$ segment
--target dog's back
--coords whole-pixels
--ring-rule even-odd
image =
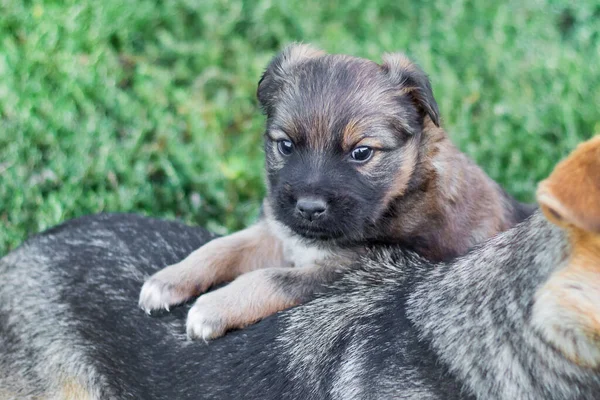
[[[211,238],[205,231],[176,224],[127,215],[97,216],[76,220],[28,241],[24,246],[0,260],[0,322],[0,394],[3,399],[293,399],[360,399],[364,398],[451,399],[474,399],[473,393],[484,393],[483,398],[570,399],[591,399],[600,389],[600,373],[567,359],[530,329],[526,302],[554,269],[551,262],[563,259],[567,243],[565,235],[537,214],[517,227],[494,238],[455,263],[432,269],[422,258],[402,251],[384,251],[342,278],[330,291],[305,305],[280,313],[244,330],[237,331],[208,344],[186,340],[184,324],[186,306],[150,319],[134,306],[143,276],[155,271],[156,260],[169,263]]]
[[[3,283],[0,292],[0,395],[1,399],[48,398],[183,399],[198,398],[198,388],[185,382],[201,382],[220,369],[221,379],[212,379],[215,393],[225,390],[233,378],[241,385],[247,374],[239,374],[219,356],[228,354],[213,350],[219,343],[210,346],[185,340],[185,309],[179,309],[160,318],[149,318],[135,306],[135,300],[144,276],[153,272],[155,265],[172,263],[211,238],[207,232],[182,225],[127,215],[102,215],[75,220],[35,237],[0,261],[0,275]],[[232,349],[252,351],[239,335],[232,335],[228,342]],[[257,348],[258,353],[269,350]]]
[[[460,392],[450,378],[438,383],[436,378],[446,373],[423,345],[419,344],[402,309],[396,309],[393,316],[388,313],[397,295],[388,284],[376,289],[380,282],[370,282],[374,292],[349,296],[355,303],[345,302],[347,292],[329,298],[338,325],[331,326],[330,312],[309,317],[317,325],[328,326],[318,342],[307,341],[315,348],[304,347],[300,341],[307,321],[300,309],[291,310],[209,344],[185,340],[185,317],[188,307],[182,307],[151,319],[134,305],[144,276],[154,272],[155,266],[173,262],[212,237],[205,231],[174,223],[127,215],[100,215],[75,220],[33,238],[0,261],[0,275],[3,281],[0,291],[0,392],[1,399],[53,398],[62,399],[205,399],[363,398],[365,390],[396,390],[406,381],[405,393],[423,399],[428,392],[448,399]],[[369,337],[372,331],[385,332],[358,347],[352,338]]]

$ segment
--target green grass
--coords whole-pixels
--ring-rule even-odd
[[[497,2],[487,0],[401,1],[396,0],[279,2],[266,0],[225,1],[211,0],[132,0],[26,1],[0,0],[0,235],[0,255],[19,244],[25,237],[69,218],[102,211],[135,212],[203,225],[220,232],[237,229],[252,221],[264,192],[261,141],[263,119],[255,100],[255,86],[264,67],[277,50],[290,41],[312,42],[331,52],[341,52],[379,60],[383,51],[404,50],[430,74],[446,128],[455,142],[519,199],[532,200],[536,182],[547,175],[555,163],[579,142],[600,131],[600,7],[596,0],[564,1],[541,0]]]

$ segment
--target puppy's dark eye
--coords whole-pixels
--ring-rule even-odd
[[[277,144],[279,152],[283,155],[288,156],[292,154],[294,147],[293,143],[291,141],[287,140],[279,140]]]
[[[355,161],[360,162],[365,162],[369,160],[372,156],[374,150],[369,147],[365,146],[359,146],[352,150],[351,154],[351,158]]]

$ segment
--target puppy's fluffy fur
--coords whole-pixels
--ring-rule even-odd
[[[265,139],[267,193],[260,221],[247,229],[213,241],[194,252],[184,260],[155,274],[143,286],[138,304],[148,311],[173,306],[204,292],[216,284],[234,280],[230,285],[200,297],[188,316],[188,332],[191,337],[213,338],[222,335],[227,329],[242,327],[275,312],[305,301],[323,284],[334,280],[344,268],[369,248],[384,244],[402,245],[433,261],[448,259],[464,253],[473,246],[525,218],[531,210],[513,200],[478,167],[454,147],[440,125],[438,108],[427,76],[402,54],[385,54],[382,64],[343,55],[329,55],[308,45],[293,45],[273,59],[259,83],[257,94],[267,116]]]
[[[326,291],[307,304],[280,313],[244,330],[232,333],[209,345],[185,340],[185,309],[179,308],[158,318],[147,318],[129,305],[136,297],[143,275],[155,271],[156,264],[173,262],[212,237],[204,230],[130,215],[100,215],[73,220],[32,239],[0,261],[0,398],[5,399],[233,399],[433,399],[518,399],[547,400],[596,399],[600,390],[600,165],[600,137],[580,147],[540,186],[538,198],[549,221],[539,212],[517,226],[489,240],[453,262],[434,265],[415,254],[398,248],[382,249],[366,256]]]

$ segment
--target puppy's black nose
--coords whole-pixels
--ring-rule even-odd
[[[303,197],[298,199],[296,206],[296,209],[301,216],[306,219],[310,221],[318,218],[326,212],[327,208],[327,204],[324,199],[313,197]]]

